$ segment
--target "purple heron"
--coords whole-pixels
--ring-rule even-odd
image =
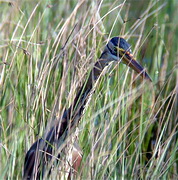
[[[118,61],[122,62],[136,71],[140,75],[144,78],[151,81],[151,79],[144,69],[136,60],[132,54],[131,48],[129,44],[128,44],[126,40],[120,37],[113,37],[108,43],[105,47],[98,61],[94,65],[93,69],[92,69],[88,78],[84,84],[80,88],[72,104],[69,108],[65,110],[60,119],[57,120],[55,124],[50,130],[45,137],[37,140],[31,147],[26,154],[24,166],[24,171],[23,173],[24,179],[40,179],[40,177],[43,177],[46,172],[47,167],[50,163],[56,151],[59,159],[61,155],[60,152],[62,151],[57,151],[70,133],[72,128],[75,129],[80,120],[86,104],[93,87],[96,81],[99,77],[104,69],[110,62],[114,61]],[[77,171],[81,161],[82,157],[80,153],[76,150],[72,153],[73,164],[73,168]],[[49,168],[49,175],[52,168]]]

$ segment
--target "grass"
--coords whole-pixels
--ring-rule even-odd
[[[109,38],[115,36],[122,36],[127,39],[132,46],[133,53],[141,64],[146,68],[153,81],[152,85],[143,81],[139,78],[135,79],[136,74],[123,64],[112,64],[101,78],[81,120],[79,127],[79,144],[83,151],[83,159],[78,178],[83,179],[175,179],[178,175],[178,156],[177,152],[178,146],[177,136],[178,124],[177,102],[178,80],[177,68],[178,56],[178,30],[177,15],[178,2],[163,0],[150,1],[140,0],[111,0],[97,1],[83,0],[59,1],[55,0],[51,1],[12,1],[0,1],[1,16],[0,21],[0,152],[0,179],[21,179],[25,154],[35,140],[45,133],[46,126],[50,124],[53,118],[60,115],[63,109],[72,103],[78,87],[84,82],[88,72],[101,53]]]

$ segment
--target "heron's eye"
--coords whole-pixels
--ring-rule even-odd
[[[113,48],[115,53],[116,51],[117,53],[117,48],[116,47]]]

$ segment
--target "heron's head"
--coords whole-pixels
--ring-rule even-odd
[[[147,79],[151,81],[151,79],[148,74],[147,74],[145,70],[136,60],[132,54],[130,43],[129,45],[126,40],[120,37],[113,37],[108,43],[105,48],[103,56],[109,60],[110,61],[119,61],[119,60],[136,71],[138,73]]]

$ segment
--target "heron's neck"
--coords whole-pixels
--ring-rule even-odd
[[[89,77],[86,83],[83,84],[79,90],[75,98],[73,103],[69,108],[65,110],[62,117],[62,121],[60,121],[60,126],[56,121],[57,125],[53,126],[49,132],[48,132],[46,140],[50,142],[51,143],[55,142],[55,140],[58,140],[64,133],[64,136],[65,138],[68,133],[67,129],[69,129],[75,127],[79,122],[85,108],[86,103],[88,102],[89,96],[96,81],[99,77],[103,70],[107,65],[108,61],[105,59],[99,59],[95,64],[93,68],[90,73]],[[57,128],[61,127],[60,128],[60,129]]]
[[[109,61],[103,58],[102,59],[100,58],[95,64],[93,68],[90,73],[89,78],[88,76],[87,82],[84,83],[81,87],[75,98],[73,103],[70,107],[64,114],[65,118],[72,120],[72,121],[76,119],[74,118],[81,118],[82,114],[83,114],[84,108],[89,98],[89,95],[95,83],[99,77],[103,70],[107,65]],[[101,57],[103,57],[102,55]]]

